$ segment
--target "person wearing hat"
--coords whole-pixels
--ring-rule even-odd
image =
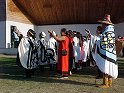
[[[54,70],[54,66],[57,56],[56,52],[57,50],[56,51],[57,47],[56,49],[57,43],[57,42],[50,33],[50,37],[48,41],[48,46],[47,44],[48,49],[52,49],[54,52],[54,58],[55,60],[50,59],[50,65],[49,63],[50,69],[50,71],[53,71]],[[56,34],[53,30],[52,32],[54,36],[55,35],[56,37]]]
[[[99,21],[102,25],[102,33],[100,37],[100,40],[97,40],[96,44],[96,48],[95,48],[97,52],[96,57],[97,65],[98,67],[101,71],[102,72],[104,73],[103,78],[103,84],[98,87],[104,88],[108,88],[112,86],[112,79],[116,79],[118,75],[118,66],[116,53],[115,46],[115,41],[114,26],[110,19],[110,15],[106,14],[104,18],[104,20],[99,20],[98,23]]]
[[[28,78],[32,77],[30,76],[34,74],[35,69],[37,66],[37,62],[35,58],[36,58],[35,55],[36,54],[35,51],[35,44],[34,46],[35,38],[35,34],[34,30],[30,29],[29,29],[27,33],[27,37],[25,37],[23,36],[18,47],[20,61],[22,66],[25,68],[26,76]]]
[[[46,63],[46,56],[45,58],[46,54],[46,50],[47,44],[45,39],[46,35],[45,32],[41,32],[40,34],[39,32],[39,40],[37,41],[38,45],[38,61],[41,72],[44,72],[44,66]]]

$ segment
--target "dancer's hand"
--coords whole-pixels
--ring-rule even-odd
[[[85,29],[86,32],[89,38],[91,37],[91,34],[89,30],[87,29]]]
[[[52,31],[48,30],[49,33],[52,34]]]
[[[85,33],[90,34],[90,31],[87,29],[84,30],[87,32]]]

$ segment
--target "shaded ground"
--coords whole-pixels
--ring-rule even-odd
[[[87,67],[84,68],[80,71],[76,73],[71,76],[69,76],[69,79],[63,80],[58,79],[57,74],[56,75],[55,71],[51,77],[51,73],[49,72],[49,68],[46,68],[46,72],[42,73],[38,70],[36,72],[34,76],[30,79],[26,79],[24,76],[24,69],[20,67],[17,66],[15,60],[15,56],[1,55],[0,56],[0,93],[124,93],[124,59],[122,58],[118,58],[119,66],[119,78],[115,80],[114,79],[114,83],[112,87],[108,89],[102,89],[97,87],[96,88],[96,84],[101,84],[102,83],[102,79],[96,80],[96,83],[95,85],[95,75],[96,73],[95,68]]]

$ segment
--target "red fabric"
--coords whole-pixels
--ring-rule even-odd
[[[68,37],[65,36],[66,39],[63,41],[59,42],[58,55],[58,60],[57,71],[64,76],[68,76],[68,71],[69,67],[68,69],[69,63],[69,58],[68,60],[69,56],[69,41]],[[62,49],[63,50],[66,49],[67,53],[67,55],[66,56],[62,56],[61,53]]]
[[[124,37],[119,37],[118,40],[123,41],[124,41]]]

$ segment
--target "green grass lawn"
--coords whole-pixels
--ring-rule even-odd
[[[17,66],[15,60],[17,60],[13,57],[0,57],[0,93],[124,93],[124,59],[121,58],[118,60],[119,64],[119,75],[118,79],[114,80],[114,83],[112,87],[108,89],[102,89],[97,87],[96,88],[96,84],[101,84],[102,83],[102,79],[97,79],[95,85],[95,78],[96,72],[95,68],[87,67],[84,68],[80,71],[76,73],[71,76],[69,76],[69,79],[64,80],[60,80],[55,72],[51,74],[55,74],[52,77],[50,72],[49,72],[48,68],[45,69],[47,70],[43,73],[38,70],[36,71],[34,76],[32,78],[28,79],[25,78],[24,75],[25,77],[24,69],[20,67]]]

